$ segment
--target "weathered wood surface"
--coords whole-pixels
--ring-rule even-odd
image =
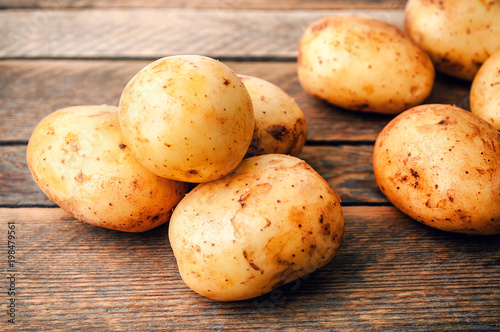
[[[300,157],[310,164],[315,170],[321,174],[336,191],[344,204],[376,203],[383,204],[389,204],[379,190],[374,180],[371,157],[373,147],[369,145],[354,146],[346,145],[338,146],[310,146],[306,147]],[[26,148],[23,144],[18,146],[0,146],[0,206],[18,207],[23,206],[57,206],[41,192],[32,178],[26,162]]]
[[[139,8],[137,9],[114,9],[102,10],[96,9],[68,10],[0,10],[0,57],[56,57],[107,58],[111,57],[154,58],[175,54],[201,54],[213,57],[231,57],[296,58],[298,42],[304,29],[310,24],[326,15],[341,12],[337,10],[274,11],[270,10],[187,9],[169,8],[150,9]],[[361,12],[403,27],[403,10],[379,9],[362,10]]]
[[[37,123],[46,115],[58,109],[74,105],[101,104],[117,105],[122,91],[127,82],[150,61],[76,60],[6,60],[0,62],[0,135],[1,141],[26,142]],[[307,94],[301,87],[297,78],[295,62],[267,62],[223,61],[237,73],[260,77],[274,83],[283,89],[295,99],[305,114],[308,127],[308,140],[317,142],[326,141],[374,141],[380,131],[394,116],[353,112],[330,105]],[[467,108],[470,83],[438,74],[433,91],[425,103],[448,103]]]
[[[220,9],[277,9],[286,10],[309,9],[346,9],[386,8],[390,9],[399,8],[403,8],[407,0],[379,0],[375,1],[365,0],[294,0],[280,1],[258,0],[151,0],[147,1],[137,0],[0,0],[0,9],[25,8],[39,8],[52,9],[75,8],[145,8],[197,8]]]
[[[7,222],[16,222],[17,245],[18,330],[27,331],[41,330],[64,331],[72,330],[139,331],[164,330],[276,330],[280,329],[364,331],[368,330],[417,331],[445,330],[482,331],[500,329],[500,245],[496,237],[472,237],[440,232],[415,222],[391,207],[344,207],[346,222],[346,237],[339,253],[327,266],[307,277],[283,286],[264,296],[240,302],[213,302],[198,295],[187,288],[180,278],[168,239],[166,225],[142,234],[127,234],[86,225],[73,219],[59,209],[0,209],[0,228],[6,229]]]
[[[106,331],[195,330],[266,330],[417,331],[454,330],[477,331],[500,330],[500,244],[498,236],[482,237],[446,233],[422,225],[393,208],[376,186],[371,163],[373,144],[379,132],[394,117],[346,111],[310,96],[300,87],[296,75],[297,39],[305,27],[314,20],[328,14],[356,10],[402,26],[404,1],[392,0],[314,1],[214,0],[154,0],[146,2],[135,0],[0,0],[0,192],[0,241],[7,243],[8,222],[16,222],[16,331],[35,331],[102,330]],[[308,125],[308,141],[301,157],[320,173],[340,195],[346,220],[346,237],[340,251],[332,262],[319,271],[258,298],[239,302],[220,303],[203,298],[187,288],[180,278],[167,236],[168,224],[140,235],[123,233],[90,226],[75,220],[46,198],[31,178],[25,159],[26,144],[36,124],[47,114],[60,108],[82,104],[117,104],[124,85],[141,68],[156,58],[178,53],[197,53],[219,58],[239,73],[261,77],[278,85],[291,95],[304,111]],[[468,109],[469,83],[438,74],[433,90],[426,103],[451,103]],[[0,287],[0,304],[5,312],[7,298],[5,286]],[[6,276],[7,257],[4,250],[1,278]],[[4,315],[0,320],[0,330],[10,328]]]

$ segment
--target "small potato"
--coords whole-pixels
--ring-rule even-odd
[[[430,104],[417,106],[397,116],[381,131],[374,146],[373,163],[375,178],[382,192],[399,209],[414,219],[427,225],[441,230],[469,234],[500,234],[500,133],[490,124],[473,114],[457,107],[449,105]]]
[[[198,183],[218,179],[233,170],[245,156],[253,135],[254,118],[251,98],[239,77],[224,64],[211,58],[195,55],[181,55],[163,58],[149,64],[133,77],[124,89],[120,101],[119,118],[125,139],[132,152],[143,165],[157,175],[175,180]]]
[[[476,75],[472,83],[470,94],[470,103],[471,111],[494,126],[498,130],[500,130],[500,50],[486,60]]]
[[[434,81],[434,68],[429,57],[404,31],[384,21],[357,14],[341,14],[323,18],[315,22],[305,30],[299,44],[298,69],[298,76],[300,83],[307,92],[340,107],[352,110],[392,114],[398,113],[424,101],[431,92]]]
[[[32,175],[37,184],[44,193],[64,210],[76,218],[89,224],[126,232],[143,232],[158,226],[168,221],[172,213],[172,209],[184,196],[187,190],[187,184],[166,179],[157,176],[142,166],[131,153],[123,138],[119,124],[117,107],[101,105],[102,106],[80,106],[70,107],[53,112],[40,121],[31,136],[27,149],[27,162]]]
[[[248,157],[265,154],[286,154],[298,157],[303,149],[306,140],[307,132],[306,120],[302,111],[295,101],[284,91],[280,88],[272,83],[256,77],[244,75],[239,75],[252,99],[254,112],[255,124],[252,141],[246,155]]]
[[[252,298],[266,293],[288,282],[319,269],[330,261],[338,251],[343,240],[344,228],[344,219],[338,196],[323,178],[301,159],[287,155],[269,154],[245,159],[235,170],[225,177],[216,181],[200,184],[185,197],[174,211],[169,227],[169,239],[178,264],[181,277],[191,289],[206,297],[224,301],[232,301]]]
[[[500,0],[446,0],[440,1],[418,0],[408,0],[405,9],[405,29],[412,37],[430,56],[437,70],[452,76],[471,81],[484,61],[496,51],[500,49]]]

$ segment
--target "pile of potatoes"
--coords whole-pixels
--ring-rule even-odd
[[[405,10],[405,31],[383,21],[359,14],[343,14],[326,17],[315,22],[306,29],[299,43],[298,78],[304,89],[312,95],[345,109],[360,112],[371,112],[398,115],[378,134],[373,153],[373,166],[375,178],[382,193],[399,209],[416,220],[441,230],[469,234],[500,234],[500,113],[500,7],[499,1],[466,0],[440,1],[408,0]],[[423,104],[432,90],[436,70],[459,79],[472,81],[470,93],[470,112],[452,105]]]
[[[118,106],[94,105],[68,107],[47,115],[36,127],[28,144],[27,161],[34,180],[45,194],[75,218],[89,224],[127,232],[147,231],[169,221],[169,239],[183,280],[191,289],[208,298],[226,301],[253,298],[320,268],[331,261],[340,248],[344,235],[344,219],[339,197],[324,179],[304,161],[298,158],[306,141],[307,128],[303,112],[291,97],[274,84],[256,77],[239,75],[218,60],[198,55],[180,55],[158,59],[142,69],[125,86]],[[416,220],[441,230],[470,234],[500,234],[500,39],[493,37],[500,33],[500,3],[495,1],[465,0],[431,2],[422,0],[409,0],[405,12],[406,32],[382,20],[356,14],[341,14],[323,18],[307,28],[300,39],[297,73],[300,84],[308,93],[347,110],[398,115],[378,134],[373,153],[374,176],[380,189],[395,206]],[[452,105],[423,104],[432,91],[436,69],[444,73],[472,81],[469,112]],[[457,24],[457,18],[465,15],[468,19]]]
[[[305,162],[298,157],[306,141],[307,128],[303,112],[292,98],[276,85],[256,77],[236,74],[224,64],[212,58],[196,55],[181,55],[158,59],[142,69],[125,86],[118,106],[94,105],[68,107],[49,114],[37,125],[28,143],[27,161],[34,179],[44,193],[72,216],[89,224],[126,232],[140,232],[149,230],[169,221],[169,240],[176,258],[181,276],[187,285],[200,294],[218,300],[240,300],[259,296],[279,286],[316,270],[328,263],[338,251],[343,240],[344,220],[339,197],[324,179]]]

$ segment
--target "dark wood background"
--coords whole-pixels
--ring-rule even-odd
[[[422,225],[396,210],[380,192],[374,179],[371,161],[372,148],[377,135],[393,116],[359,113],[340,109],[307,95],[299,85],[296,75],[296,61],[298,41],[304,29],[312,22],[326,15],[346,11],[365,13],[402,27],[405,1],[389,0],[326,1],[210,0],[141,1],[133,0],[0,0],[0,233],[2,278],[8,277],[7,238],[8,222],[16,222],[16,329],[8,323],[8,282],[0,282],[0,330],[42,331],[93,330],[117,331],[180,330],[325,330],[352,331],[369,330],[420,331],[443,330],[500,331],[500,236],[468,236],[442,232]],[[167,236],[168,224],[142,234],[128,234],[90,226],[74,220],[43,195],[30,176],[25,158],[26,146],[33,129],[42,117],[60,108],[84,104],[117,104],[123,87],[134,74],[148,63],[160,57],[185,53],[202,54],[220,59],[238,73],[257,76],[277,84],[294,98],[304,111],[309,128],[306,146],[301,156],[326,179],[341,197],[346,223],[346,238],[334,260],[319,271],[258,298],[244,301],[223,303],[203,298],[187,288],[180,278]],[[469,83],[438,74],[434,88],[426,103],[451,103],[468,109]]]

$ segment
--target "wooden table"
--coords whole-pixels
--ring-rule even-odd
[[[15,328],[23,331],[62,330],[144,331],[153,330],[281,330],[287,329],[355,331],[373,330],[416,331],[447,330],[500,330],[500,236],[480,237],[446,233],[424,226],[404,215],[391,205],[377,188],[372,171],[371,156],[373,145],[379,132],[393,117],[358,113],[340,109],[307,95],[299,85],[296,75],[297,41],[308,24],[326,15],[344,11],[358,11],[403,27],[404,1],[390,0],[323,1],[211,0],[138,1],[90,0],[0,0],[0,261],[2,281],[0,285],[0,330],[13,330],[8,313],[15,312]],[[345,241],[334,260],[319,271],[258,298],[239,302],[217,302],[201,297],[186,287],[180,278],[167,236],[168,225],[140,234],[123,233],[90,226],[73,219],[42,194],[30,176],[25,159],[26,145],[34,127],[43,116],[65,106],[85,104],[117,104],[123,87],[134,74],[149,62],[169,54],[202,54],[220,59],[238,73],[257,76],[275,83],[293,96],[305,113],[309,129],[307,144],[301,156],[326,179],[341,197],[346,223]],[[427,103],[452,103],[467,108],[470,83],[439,75]],[[8,231],[15,227],[15,257],[8,257]]]

